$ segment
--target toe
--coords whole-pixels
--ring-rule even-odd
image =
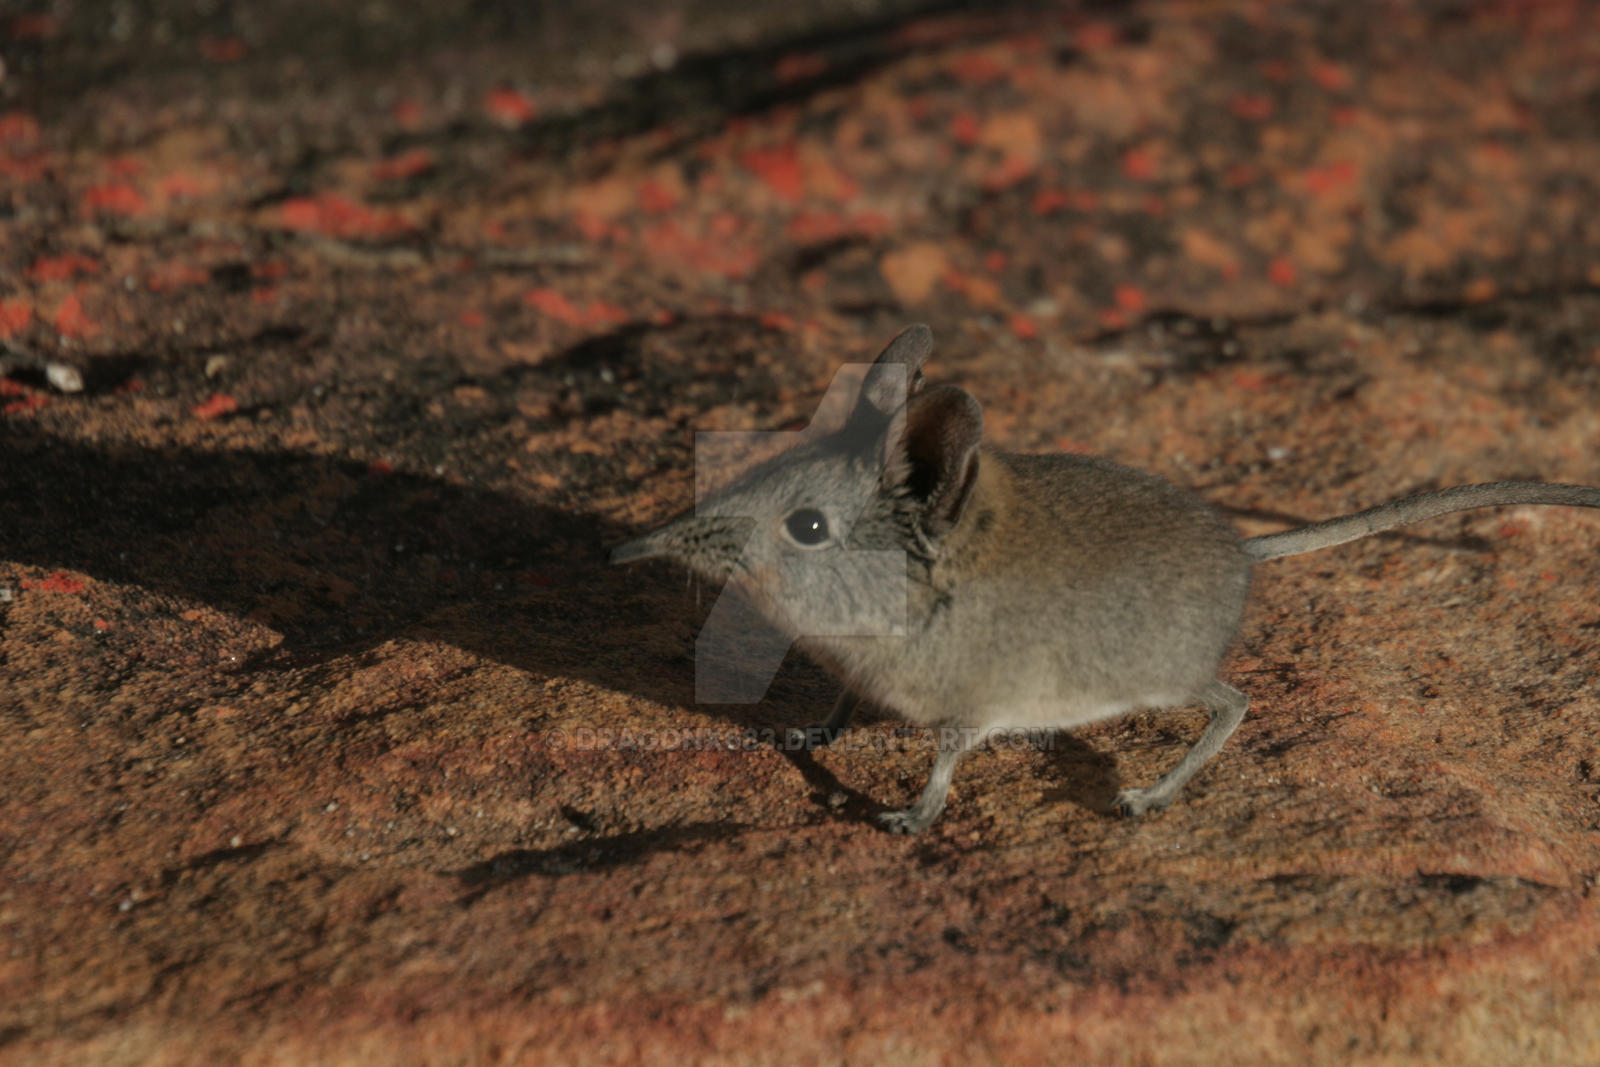
[[[914,834],[919,832],[924,828],[924,824],[918,819],[915,812],[910,810],[881,813],[877,818],[879,823],[890,833],[903,834]]]

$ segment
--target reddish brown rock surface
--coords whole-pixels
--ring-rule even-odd
[[[655,1062],[1600,1063],[1600,516],[1551,508],[1482,513],[1264,568],[1229,675],[1255,702],[1240,732],[1169,813],[1133,822],[1105,814],[1117,787],[1154,779],[1199,731],[1199,712],[1148,715],[970,759],[941,821],[915,840],[882,835],[870,817],[913,796],[932,754],[925,737],[883,720],[814,757],[740,742],[811,720],[832,696],[825,677],[793,662],[756,707],[694,703],[694,634],[712,599],[666,568],[608,569],[603,547],[691,502],[694,429],[779,429],[803,423],[839,363],[868,356],[906,320],[930,321],[940,341],[931,373],[975,392],[997,445],[1101,451],[1197,488],[1253,533],[1432,486],[1515,477],[1600,483],[1600,14],[1588,3],[1016,5],[984,13],[811,0],[778,8],[662,1],[520,15],[483,5],[245,4],[211,8],[44,2],[4,21],[0,108],[0,480],[0,1062],[28,1064]],[[49,360],[81,370],[82,393],[51,388]]]

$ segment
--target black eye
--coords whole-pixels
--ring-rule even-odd
[[[829,537],[829,531],[826,519],[821,511],[811,508],[802,508],[791,513],[786,520],[786,527],[791,537],[799,544],[805,546],[816,546],[825,543]]]

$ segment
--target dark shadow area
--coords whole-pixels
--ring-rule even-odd
[[[1112,802],[1123,784],[1118,778],[1113,757],[1092,747],[1071,733],[1059,731],[1050,736],[1044,747],[1041,774],[1055,783],[1043,793],[1045,800],[1052,803],[1067,801],[1093,813],[1110,818],[1121,818],[1112,811]]]
[[[840,779],[818,761],[811,750],[787,744],[775,745],[779,752],[799,773],[809,790],[809,801],[818,808],[824,817],[848,822],[871,824],[874,816],[890,809],[888,805],[844,784]]]
[[[103,451],[14,426],[0,426],[0,559],[49,572],[60,568],[140,589],[125,599],[119,628],[178,614],[200,604],[259,623],[284,637],[276,648],[263,648],[241,666],[247,671],[313,666],[335,656],[353,655],[397,636],[448,643],[533,673],[578,678],[668,705],[695,704],[695,636],[719,591],[691,588],[682,573],[663,564],[613,568],[606,560],[607,548],[636,533],[596,516],[532,504],[512,496],[406,472],[377,470],[340,458],[282,452],[213,452],[109,446]],[[757,725],[754,715],[804,722],[826,698],[821,672],[809,665],[784,668],[760,711],[738,704],[714,709],[739,725]]]
[[[665,70],[651,70],[628,80],[604,101],[577,112],[533,120],[519,130],[523,149],[534,154],[571,152],[575,147],[634,137],[650,131],[670,129],[676,134],[654,154],[668,159],[731,120],[802,103],[829,90],[853,85],[888,64],[953,39],[975,42],[1020,30],[1049,7],[1040,0],[1013,0],[979,5],[968,0],[915,0],[868,13],[867,8],[839,21],[773,39],[684,57]],[[929,19],[926,41],[904,32],[906,25]],[[959,16],[944,27],[931,21],[943,16]]]
[[[674,852],[694,853],[706,844],[731,839],[752,828],[740,823],[703,822],[647,829],[588,839],[546,849],[516,849],[503,852],[465,868],[444,873],[457,879],[465,892],[459,904],[469,906],[496,887],[535,876],[556,877],[578,873],[599,871],[634,862],[647,855]]]

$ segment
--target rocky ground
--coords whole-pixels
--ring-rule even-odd
[[[1600,515],[1556,508],[1482,512],[1263,568],[1228,675],[1255,703],[1236,737],[1169,812],[1130,822],[1107,813],[1115,790],[1155,779],[1199,732],[1201,711],[1141,715],[969,759],[940,822],[916,839],[883,835],[871,817],[914,796],[932,755],[928,738],[879,717],[839,748],[806,755],[763,742],[825,709],[833,688],[817,669],[792,660],[756,706],[695,703],[695,634],[716,596],[666,566],[607,567],[606,547],[692,503],[696,429],[790,429],[806,421],[840,363],[868,358],[906,321],[928,321],[939,339],[930,375],[974,392],[999,447],[1098,451],[1194,487],[1253,534],[1440,485],[1514,477],[1600,483],[1600,8],[1581,2],[958,4],[808,0],[776,7],[698,0],[563,5],[246,3],[199,5],[43,0],[0,24],[0,683],[0,1062],[23,1064],[837,1063],[1600,1063]]]

